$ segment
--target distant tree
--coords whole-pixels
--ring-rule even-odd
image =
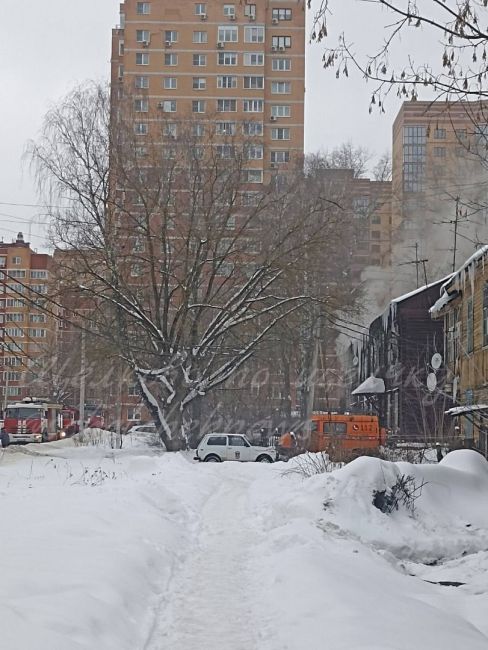
[[[373,169],[373,176],[374,180],[379,181],[391,181],[392,177],[392,164],[391,155],[389,151],[387,151],[380,157],[377,163]]]
[[[363,177],[367,171],[368,163],[371,158],[371,154],[366,148],[359,146],[355,146],[350,142],[345,142],[330,151],[327,151],[308,155],[306,161],[306,170],[309,175],[322,169],[351,169],[354,173],[354,177]]]

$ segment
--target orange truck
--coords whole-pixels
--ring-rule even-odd
[[[386,443],[386,430],[380,426],[378,417],[373,415],[325,413],[323,414],[313,414],[312,419],[311,436],[308,450],[312,452],[328,451],[332,449],[337,450],[353,450],[376,449]]]

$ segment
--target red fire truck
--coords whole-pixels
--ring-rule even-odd
[[[48,441],[58,440],[65,437],[65,432],[63,427],[62,406],[45,399],[27,397],[20,402],[9,404],[5,411],[4,424],[4,438],[8,444],[23,443],[38,443]]]

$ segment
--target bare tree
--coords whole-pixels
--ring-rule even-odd
[[[423,88],[431,89],[440,97],[451,99],[484,99],[488,98],[486,61],[488,36],[487,28],[488,6],[487,0],[434,0],[427,2],[412,0],[370,0],[369,5],[372,20],[383,20],[382,16],[388,16],[383,25],[387,32],[384,40],[375,47],[368,42],[368,49],[373,49],[373,54],[362,55],[357,53],[356,46],[348,40],[347,31],[342,31],[337,42],[327,46],[323,59],[325,68],[335,68],[337,76],[343,75],[348,76],[353,67],[357,68],[365,77],[378,83],[372,92],[370,111],[375,106],[383,110],[386,95],[393,89],[400,97],[417,99]],[[321,0],[314,15],[311,39],[319,42],[327,40],[333,18],[332,10],[336,4],[336,0]],[[417,61],[404,45],[410,28],[421,31],[434,53],[430,61]],[[312,8],[312,0],[308,0],[308,7]],[[396,57],[401,63],[395,65]],[[383,9],[383,14],[376,10]]]
[[[306,193],[301,170],[264,179],[253,165],[260,146],[250,134],[244,137],[232,129],[222,129],[217,122],[199,123],[190,117],[177,121],[133,112],[132,101],[111,112],[108,90],[92,84],[76,89],[47,114],[39,142],[30,144],[29,152],[41,186],[49,191],[53,222],[53,243],[67,252],[60,269],[63,279],[80,297],[84,324],[103,338],[109,339],[136,377],[143,400],[159,424],[161,437],[168,449],[178,449],[186,444],[192,405],[225,382],[250,359],[277,324],[303,308],[314,297],[307,287],[295,282],[296,270],[304,258],[325,246],[337,224],[335,219],[328,220],[322,197]]]
[[[330,151],[327,151],[308,155],[306,161],[306,170],[309,175],[316,173],[322,169],[351,169],[354,173],[354,177],[358,178],[363,176],[367,171],[367,167],[371,157],[370,152],[365,148],[360,146],[356,146],[351,142],[345,142]]]
[[[373,170],[373,176],[374,180],[382,182],[387,181],[391,181],[392,177],[392,164],[391,153],[387,150],[379,159]]]

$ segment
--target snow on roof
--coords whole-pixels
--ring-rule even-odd
[[[386,393],[385,392],[385,385],[383,379],[372,376],[361,383],[357,388],[352,391],[352,395],[382,394]]]
[[[393,299],[390,303],[398,303],[408,299],[422,292],[439,284],[439,283],[448,281],[452,278],[452,274],[451,274],[441,279],[431,283],[418,288],[408,293]]]
[[[484,258],[488,253],[488,244],[480,248],[463,263],[456,272],[451,275],[441,288],[441,296],[431,308],[430,311],[431,315],[436,315],[465,288],[465,271],[468,272],[472,293],[474,293],[474,275],[476,263],[482,259],[484,269]],[[451,292],[447,291],[451,288]]]
[[[488,405],[480,404],[474,404],[472,405],[466,405],[454,407],[444,412],[446,414],[451,416],[455,416],[475,412],[483,411],[488,409]]]

